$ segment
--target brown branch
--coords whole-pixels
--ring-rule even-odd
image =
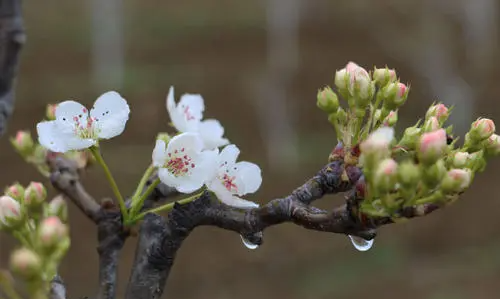
[[[15,98],[15,94],[14,90],[15,80],[19,66],[19,58],[22,47],[26,39],[23,22],[21,0],[0,0],[0,137],[5,133],[8,121],[14,110]]]
[[[86,191],[79,179],[78,168],[77,164],[73,161],[65,158],[61,155],[49,153],[47,156],[47,162],[51,170],[50,180],[53,186],[67,198],[71,200],[85,215],[95,223],[97,223],[100,206],[94,198],[89,194]]]

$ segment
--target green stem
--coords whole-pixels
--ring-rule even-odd
[[[93,146],[89,148],[89,149],[98,163],[100,164],[104,171],[107,179],[111,186],[111,188],[114,193],[114,194],[118,201],[120,208],[122,214],[124,219],[128,219],[128,215],[124,200],[114,179],[108,167],[102,157],[99,150],[97,146]]]
[[[139,183],[135,192],[132,198],[134,199],[139,197],[147,181],[151,175],[155,168],[153,165],[150,165],[145,172]]]
[[[132,200],[132,205],[131,218],[135,218],[134,216],[136,215],[137,211],[140,211],[146,199],[154,190],[158,185],[161,181],[158,177],[155,181],[150,184],[143,194],[139,198],[139,195],[134,195],[133,199]],[[145,187],[143,183],[141,191]]]
[[[175,202],[172,202],[149,210],[145,212],[139,214],[134,220],[135,221],[142,219],[146,214],[151,213],[157,213],[166,211],[170,211],[174,206],[176,203],[179,204],[186,204],[195,200],[201,196],[203,194],[204,190],[202,190],[202,191],[194,195]]]

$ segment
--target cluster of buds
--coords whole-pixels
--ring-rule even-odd
[[[63,223],[67,218],[67,208],[66,203],[62,197],[57,197],[48,203],[46,202],[47,192],[44,186],[38,182],[32,182],[26,187],[16,183],[6,188],[4,195],[0,197],[0,228],[9,233],[19,240],[22,246],[12,253],[10,261],[11,270],[25,280],[27,284],[39,287],[48,284],[55,273],[58,265],[69,246],[70,242],[67,225]]]

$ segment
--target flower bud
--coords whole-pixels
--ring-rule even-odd
[[[380,192],[385,192],[389,191],[393,189],[397,180],[398,164],[393,159],[389,158],[384,160],[379,164],[375,173],[374,182],[374,187]]]
[[[441,183],[441,189],[444,193],[448,194],[453,193],[458,193],[462,192],[469,187],[472,179],[472,175],[470,170],[466,169],[450,169],[444,177]]]
[[[386,68],[375,69],[373,73],[373,78],[376,83],[378,87],[382,87],[388,84],[388,83],[396,81],[396,73],[394,69],[390,69]]]
[[[336,113],[339,107],[339,103],[338,98],[334,91],[329,87],[325,87],[324,89],[318,91],[317,98],[317,106],[322,110],[328,113]]]
[[[437,130],[440,129],[440,125],[438,119],[435,117],[430,117],[430,118],[426,120],[422,128],[424,132],[432,132]]]
[[[347,114],[343,108],[341,107],[339,107],[336,114],[336,118],[340,124],[345,124],[347,121]]]
[[[369,135],[367,139],[360,144],[360,149],[362,154],[367,155],[376,155],[381,158],[389,157],[390,151],[389,146],[392,141],[394,137],[394,129],[385,127],[384,127],[375,131]]]
[[[408,127],[405,131],[403,135],[403,136],[398,144],[398,146],[402,147],[408,150],[414,150],[416,147],[420,137],[422,134],[422,129],[421,129],[416,126],[412,127]]]
[[[9,196],[0,196],[0,225],[3,227],[11,228],[16,226],[22,219],[21,207],[18,201]]]
[[[496,134],[492,134],[489,138],[484,141],[483,142],[483,147],[485,151],[488,156],[495,156],[500,154],[500,136]]]
[[[441,104],[436,104],[438,105],[432,105],[428,110],[426,113],[426,119],[428,119],[431,117],[436,117],[441,125],[448,119],[449,115],[449,110],[445,105]]]
[[[395,110],[399,107],[404,104],[407,98],[409,92],[409,88],[405,84],[398,82],[390,83],[381,89],[382,95],[384,99],[384,106],[389,110]]]
[[[12,271],[25,278],[29,279],[34,277],[40,275],[41,267],[42,263],[40,257],[36,253],[29,249],[25,248],[21,248],[13,252],[10,259],[10,266]]]
[[[483,172],[486,166],[486,160],[484,156],[484,152],[485,151],[481,150],[480,151],[474,152],[469,154],[469,157],[468,162],[466,167],[470,169],[474,172]]]
[[[24,198],[24,203],[28,206],[34,206],[32,207],[38,206],[42,203],[43,203],[47,195],[47,192],[45,188],[42,183],[38,182],[31,182],[28,186],[25,191]]]
[[[452,162],[453,167],[458,168],[463,168],[467,167],[469,160],[470,155],[466,152],[457,152],[453,155]]]
[[[6,188],[5,191],[5,195],[9,196],[18,201],[20,201],[24,199],[24,195],[25,191],[24,187],[19,183],[17,182],[12,185]]]
[[[18,131],[16,134],[15,138],[10,138],[10,141],[15,150],[23,156],[25,156],[29,155],[33,152],[34,148],[34,142],[31,135],[29,131]]]
[[[372,99],[375,91],[375,87],[372,81],[368,72],[363,68],[357,65],[348,68],[349,79],[349,83],[348,87],[349,93],[352,97],[349,102],[349,105],[354,108],[354,107],[362,109],[366,108]]]
[[[405,189],[409,189],[415,187],[419,182],[421,180],[421,176],[419,167],[412,162],[410,161],[405,161],[399,166],[398,175],[398,181],[404,190]]]
[[[46,116],[47,120],[55,120],[55,112],[57,105],[55,104],[48,104],[46,107]]]
[[[337,88],[338,92],[346,99],[348,95],[349,75],[347,72],[346,68],[343,68],[343,69],[336,71],[335,77],[334,79],[334,83]]]
[[[55,216],[50,216],[41,222],[39,230],[39,234],[40,244],[46,248],[51,248],[58,244],[62,240],[68,236],[68,230],[65,224],[63,224],[59,218]]]
[[[61,221],[65,222],[67,221],[68,213],[68,209],[67,204],[62,195],[58,195],[60,196],[55,197],[49,204],[47,208],[47,216],[57,216]]]
[[[447,138],[446,133],[444,129],[440,129],[435,131],[423,134],[420,138],[417,151],[418,157],[421,162],[428,165],[434,163],[445,154],[448,148],[447,143]]]
[[[383,123],[384,126],[394,127],[397,122],[398,119],[398,115],[397,110],[395,111],[390,111],[389,113],[384,120]]]
[[[434,188],[440,183],[442,179],[445,175],[447,171],[445,164],[443,159],[440,159],[433,164],[431,165],[425,165],[422,169],[422,178],[424,182],[429,189],[433,189]]]
[[[493,121],[489,119],[485,118],[481,118],[472,123],[471,128],[469,132],[471,140],[474,141],[481,141],[488,138],[494,133],[495,133],[495,125]]]

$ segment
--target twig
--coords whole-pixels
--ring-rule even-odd
[[[23,22],[21,0],[0,0],[0,137],[5,133],[8,121],[13,112],[15,103],[15,96],[14,87],[19,65],[19,54],[26,39]]]
[[[62,279],[59,275],[56,275],[52,280],[50,284],[50,288],[49,299],[66,299],[66,288]]]
[[[66,159],[62,156],[53,154],[47,154],[47,161],[51,171],[50,179],[52,184],[55,188],[69,199],[90,219],[95,223],[97,223],[98,214],[100,210],[100,206],[92,196],[88,194],[79,179],[77,164],[74,161]]]

